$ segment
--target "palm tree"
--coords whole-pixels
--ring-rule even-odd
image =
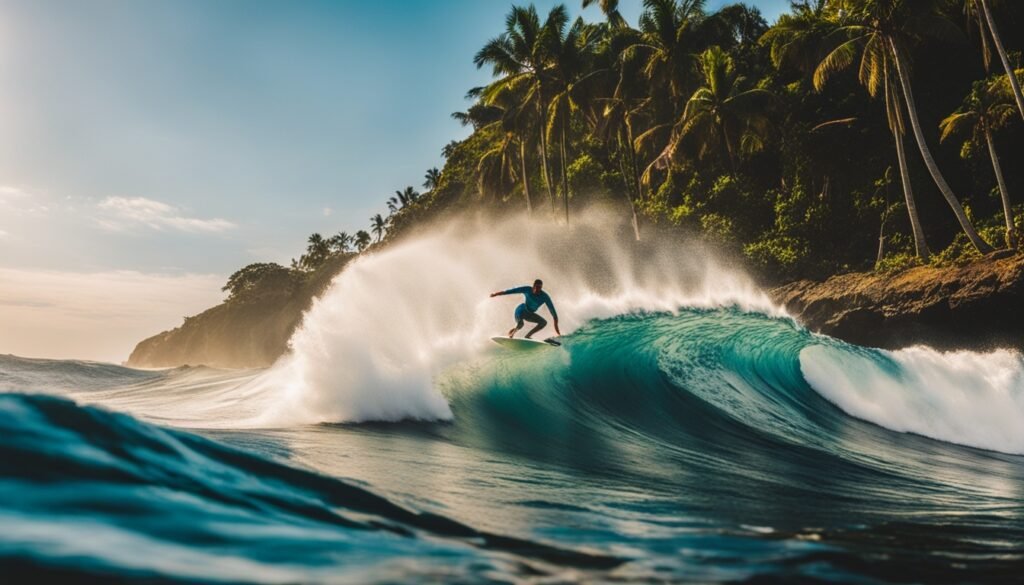
[[[394,196],[388,199],[387,203],[390,213],[393,214],[415,203],[419,198],[420,195],[413,187],[409,186],[402,190],[397,190]]]
[[[363,252],[371,243],[371,237],[369,233],[364,230],[358,230],[355,235],[354,244],[359,252]]]
[[[827,0],[804,0],[799,2],[793,1],[791,5],[791,12],[780,15],[777,22],[762,36],[761,43],[769,46],[771,61],[776,68],[791,67],[807,75],[811,75],[820,62],[819,49],[825,39],[834,28],[825,18],[825,11]]]
[[[328,244],[334,253],[347,253],[350,245],[354,238],[344,231],[342,231],[328,239]]]
[[[1024,119],[1024,97],[1014,69],[1010,64],[1007,52],[1004,47],[989,5],[990,0],[965,0],[965,11],[969,17],[977,23],[979,28],[984,62],[987,71],[990,67],[990,52],[987,41],[987,33],[991,35],[993,43],[1006,73],[1008,81],[1012,89],[1015,101],[1020,114]]]
[[[370,218],[371,224],[371,231],[376,237],[377,244],[381,241],[387,230],[387,220],[378,213]]]
[[[825,60],[833,59],[826,68],[818,48],[830,37],[843,34],[841,26],[835,21],[842,17],[827,0],[794,12],[793,18],[780,18],[779,24],[761,39],[771,46],[771,55],[777,66],[788,61],[803,71],[811,61],[816,65],[812,66],[814,87],[820,92],[833,73],[853,62],[858,48],[862,51],[859,72],[859,81],[873,98],[881,92],[884,100],[889,128],[894,140],[903,193],[914,240],[916,256],[923,261],[928,261],[930,253],[918,212],[909,173],[904,140],[905,132],[900,95],[892,61],[892,55],[885,44],[876,39],[862,44],[842,43],[826,56]],[[815,58],[808,62],[807,54]],[[839,61],[840,57],[847,62]]]
[[[425,190],[429,192],[433,191],[439,184],[441,172],[435,167],[434,167],[427,170],[425,174],[425,179],[422,185]]]
[[[329,243],[318,233],[314,233],[308,237],[307,252],[300,257],[300,265],[305,269],[311,270],[320,266],[327,258],[331,252]]]
[[[602,12],[611,26],[617,28],[627,28],[628,24],[618,8],[619,3],[618,0],[582,0],[582,7],[586,8],[594,4],[598,4]]]
[[[482,196],[492,196],[510,191],[517,178],[516,164],[519,159],[521,142],[510,132],[503,132],[497,143],[480,157],[477,167],[478,187]],[[529,197],[528,184],[528,178],[524,176],[524,185],[528,212],[532,212],[532,204]]]
[[[520,168],[519,175],[522,179],[522,186],[528,213],[532,213],[532,202],[527,165],[527,142],[534,133],[535,119],[532,108],[524,107],[524,85],[509,85],[500,80],[489,86],[470,91],[470,96],[478,96],[484,103],[473,106],[465,115],[452,115],[465,125],[472,124],[477,131],[497,134],[501,137],[496,144],[482,155],[477,166],[478,186],[482,195],[508,192],[516,179],[515,164],[517,160]]]
[[[604,105],[599,115],[594,118],[593,133],[607,143],[615,145],[621,174],[625,188],[625,195],[630,207],[631,221],[636,241],[640,241],[640,230],[637,206],[643,195],[636,149],[634,145],[634,129],[643,110],[649,101],[649,91],[635,62],[631,62],[624,58],[627,50],[636,41],[636,31],[628,28],[610,28],[606,33],[607,37],[595,57],[609,74],[603,76],[605,85],[592,101],[594,105]]]
[[[697,29],[705,19],[704,0],[644,0],[644,9],[639,19],[639,37],[621,54],[625,66],[638,68],[649,89],[649,97],[644,107],[649,110],[652,123],[634,138],[634,150],[662,153],[664,144],[671,140],[671,130],[685,107],[685,100],[693,93],[696,56],[704,49]],[[644,172],[644,182],[650,181],[650,172]]]
[[[551,30],[548,36],[549,53],[552,57],[552,85],[554,94],[550,103],[545,132],[548,136],[548,141],[557,140],[559,147],[559,156],[562,194],[566,224],[569,222],[569,207],[568,158],[566,149],[567,133],[573,114],[580,106],[581,95],[584,88],[582,84],[592,77],[592,73],[587,73],[586,60],[592,49],[591,45],[595,41],[594,29],[588,27],[581,18],[577,19],[568,30],[563,29]]]
[[[630,50],[641,54],[645,76],[655,88],[667,88],[672,98],[681,99],[689,90],[689,78],[698,49],[696,44],[697,36],[694,32],[695,25],[704,17],[704,0],[643,0],[644,10],[639,19],[641,38]]]
[[[960,108],[941,122],[941,142],[955,135],[969,135],[965,147],[984,141],[987,145],[989,155],[1000,193],[1006,226],[1005,240],[1008,247],[1017,248],[1013,214],[1006,185],[993,139],[994,132],[1006,125],[1010,117],[1014,115],[1013,105],[1000,100],[993,87],[999,80],[992,82],[980,81],[975,84],[971,92],[965,99]]]
[[[506,18],[506,31],[489,42],[474,56],[474,62],[478,68],[490,64],[494,76],[500,79],[491,86],[496,90],[501,87],[523,96],[523,102],[518,106],[522,109],[530,109],[542,123],[538,125],[539,145],[543,174],[549,199],[554,207],[553,184],[548,162],[549,158],[547,137],[544,131],[549,104],[550,64],[551,60],[549,39],[554,36],[558,37],[568,21],[568,13],[563,5],[553,7],[542,25],[535,6],[525,8],[513,6]]]
[[[836,9],[834,16],[837,26],[834,34],[841,39],[840,44],[822,60],[814,74],[815,87],[820,89],[832,74],[849,66],[861,54],[860,79],[873,94],[881,86],[890,67],[895,74],[919,150],[930,174],[973,246],[981,253],[988,253],[993,249],[979,235],[937,165],[925,138],[919,118],[909,71],[909,63],[905,46],[911,37],[936,32],[944,24],[949,25],[935,10],[931,0],[835,0],[833,4]]]
[[[711,46],[699,57],[698,66],[703,83],[688,100],[683,114],[674,126],[671,139],[660,157],[652,165],[663,159],[674,159],[683,139],[691,138],[697,144],[699,159],[713,151],[723,152],[735,171],[738,151],[753,152],[762,149],[768,128],[768,119],[764,112],[765,100],[773,95],[768,90],[757,88],[746,88],[746,80],[737,70],[731,57],[718,46]]]

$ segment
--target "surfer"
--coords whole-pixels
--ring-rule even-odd
[[[525,321],[536,323],[535,327],[526,334],[525,338],[530,339],[534,333],[542,329],[547,325],[547,321],[535,312],[543,305],[547,305],[554,322],[554,328],[557,335],[561,335],[558,323],[558,315],[549,295],[542,291],[543,283],[540,279],[536,279],[532,286],[523,286],[492,293],[490,297],[513,294],[524,294],[525,302],[517,306],[514,314],[516,325],[508,333],[508,338],[513,338],[516,332],[523,327]]]

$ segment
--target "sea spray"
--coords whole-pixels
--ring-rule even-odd
[[[261,381],[277,389],[261,422],[270,424],[451,419],[449,404],[434,385],[434,377],[447,366],[466,359],[490,347],[489,337],[505,333],[512,324],[512,312],[519,300],[514,297],[488,298],[489,293],[542,278],[559,311],[563,335],[589,320],[637,311],[671,312],[683,307],[711,307],[728,306],[775,315],[785,314],[741,272],[722,266],[707,249],[693,242],[651,241],[639,245],[614,237],[616,225],[600,210],[576,216],[572,228],[540,221],[457,219],[357,260],[336,277],[328,291],[314,303],[290,342],[291,351]],[[554,335],[550,325],[540,336]]]
[[[848,414],[897,431],[917,433],[934,439],[1010,453],[1024,454],[1024,357],[1015,351],[1001,350],[983,353],[965,351],[943,352],[921,346],[894,351],[866,349],[835,342],[805,348],[799,356],[803,375],[813,388]]]

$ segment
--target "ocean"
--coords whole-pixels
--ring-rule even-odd
[[[581,226],[570,257],[553,233],[541,237],[459,229],[418,238],[352,263],[308,312],[286,355],[271,368],[237,372],[195,366],[145,371],[104,363],[0,356],[0,565],[5,582],[37,581],[190,583],[543,582],[1013,582],[1024,568],[1024,357],[1010,350],[942,353],[922,346],[890,351],[852,345],[807,331],[739,273],[698,250],[645,253],[643,263],[597,236],[580,244]],[[507,329],[516,299],[486,294],[531,280],[543,275],[562,317],[563,345],[524,353],[506,350],[487,338]]]

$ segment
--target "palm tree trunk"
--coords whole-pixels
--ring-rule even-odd
[[[956,216],[963,230],[973,245],[979,253],[985,254],[992,251],[991,246],[981,239],[966,214],[963,208],[941,173],[926,142],[918,117],[916,106],[906,65],[903,60],[903,55],[895,41],[890,38],[889,43],[893,56],[915,138],[924,161],[933,179]]]
[[[633,130],[627,121],[626,128],[626,152],[629,156],[630,169],[632,173],[630,177],[632,181],[633,196],[630,200],[630,208],[633,213],[633,234],[640,242],[640,217],[637,213],[637,204],[643,197],[643,188],[640,184],[640,169],[637,165],[637,153],[633,146]]]
[[[532,204],[529,186],[529,178],[527,170],[526,155],[526,140],[520,140],[520,153],[521,171],[523,179],[523,187],[528,214],[532,214]]]
[[[564,121],[560,126],[560,152],[561,164],[562,186],[566,225],[569,225],[569,194],[567,173],[565,140],[565,126]]]
[[[637,202],[643,198],[643,194],[641,184],[641,173],[638,165],[633,133],[630,125],[627,121],[626,129],[628,144],[628,151],[633,181],[636,188],[635,199]]]
[[[1015,249],[1017,245],[1014,229],[1014,221],[1013,214],[1009,199],[1008,192],[994,144],[991,132],[986,122],[985,124],[984,131],[994,172],[996,176],[1003,207],[1006,226],[1006,243],[1009,248]]]
[[[896,146],[900,174],[906,205],[914,239],[916,255],[923,261],[928,261],[930,257],[930,251],[928,247],[918,213],[910,179],[905,150],[903,134],[896,130],[892,130]]]
[[[547,116],[547,108],[542,96],[539,102],[540,112],[540,145],[542,161],[542,167],[547,191],[552,210],[552,216],[555,212],[555,197],[552,188],[552,184],[548,161],[548,148],[546,136]]]
[[[619,136],[620,162],[620,172],[622,173],[624,184],[626,187],[626,198],[629,203],[631,212],[631,221],[636,241],[640,241],[640,237],[638,217],[636,207],[635,193],[633,181],[636,177],[630,177],[630,173],[627,168],[630,164],[626,157],[626,148],[623,144],[623,137],[621,132]]]
[[[737,168],[732,145],[728,135],[727,131],[723,122],[719,127],[728,158],[731,170],[734,174]]]
[[[1006,72],[1015,97],[1016,103],[1023,118],[1024,116],[1024,97],[1018,80],[1009,60],[996,27],[994,18],[988,6],[987,0],[976,0],[983,12],[990,32],[996,48]]]

